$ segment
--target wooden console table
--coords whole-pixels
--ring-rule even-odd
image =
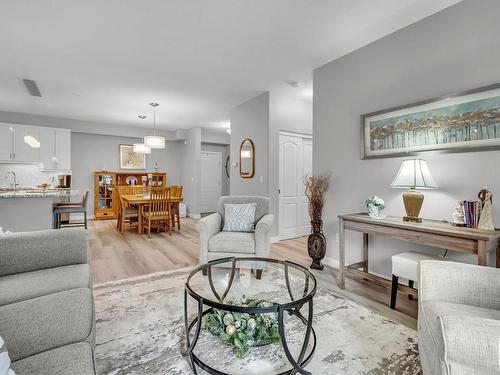
[[[396,239],[423,245],[433,246],[439,248],[476,254],[478,258],[478,265],[486,265],[488,252],[496,250],[496,267],[500,269],[500,230],[491,231],[468,228],[455,227],[446,222],[431,220],[424,220],[420,223],[404,222],[401,217],[388,217],[384,219],[376,219],[370,218],[367,213],[342,215],[339,216],[339,260],[340,276],[339,285],[341,289],[345,288],[345,276],[369,281],[381,286],[390,288],[391,281],[369,273],[368,268],[369,235],[378,235],[392,239]],[[350,265],[345,265],[345,229],[363,233],[362,249],[363,255],[363,261]],[[400,284],[398,289],[406,293],[416,296],[416,290]]]

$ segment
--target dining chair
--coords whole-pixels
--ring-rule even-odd
[[[171,215],[172,226],[173,226],[175,230],[175,224],[177,224],[178,229],[180,232],[180,199],[179,201],[173,202],[170,203]],[[183,185],[171,185],[169,189],[170,189],[170,193],[169,197],[178,199],[182,198]]]
[[[134,195],[142,193],[142,186],[133,185],[135,186],[117,186],[118,202],[118,212],[117,229],[123,234],[124,227],[127,222],[130,224],[138,221],[138,211],[137,207],[132,206],[123,200],[123,195]]]
[[[143,229],[147,229],[149,239],[151,236],[151,230],[154,226],[159,233],[160,228],[164,228],[171,236],[171,223],[169,195],[169,188],[150,188],[150,197],[149,202],[145,207],[141,204],[141,212]]]

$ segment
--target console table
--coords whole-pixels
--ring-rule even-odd
[[[486,265],[488,252],[496,251],[496,267],[500,269],[500,230],[489,231],[471,228],[455,227],[448,223],[434,220],[424,220],[420,223],[404,222],[401,217],[387,217],[383,219],[373,219],[365,213],[339,215],[339,262],[340,276],[339,285],[341,289],[345,289],[345,276],[372,282],[383,287],[390,288],[391,281],[369,273],[368,268],[369,235],[376,235],[439,248],[476,254],[479,265]],[[363,236],[362,247],[363,261],[349,265],[345,264],[345,230],[361,232]],[[416,296],[415,289],[399,284],[398,289],[405,293]]]

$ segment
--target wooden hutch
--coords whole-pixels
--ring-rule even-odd
[[[109,219],[115,219],[117,216],[117,210],[118,206],[116,188],[117,186],[136,185],[167,186],[167,173],[153,173],[132,171],[128,172],[95,171],[94,174],[94,214],[96,220]]]

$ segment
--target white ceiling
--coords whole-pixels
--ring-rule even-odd
[[[131,0],[0,0],[0,110],[127,125],[139,125],[138,114],[151,115],[150,101],[159,101],[158,124],[167,130],[200,126],[217,129],[226,127],[230,109],[263,91],[274,90],[310,100],[312,92],[312,70],[334,59],[453,4],[459,0]],[[23,78],[35,79],[44,97],[40,98],[30,97],[21,82]],[[291,88],[285,80],[294,80],[300,83],[299,88]]]

